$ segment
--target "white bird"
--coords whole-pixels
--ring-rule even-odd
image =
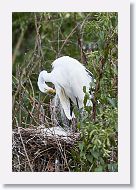
[[[71,108],[72,104],[76,104],[79,109],[84,107],[84,98],[85,94],[83,90],[84,85],[86,88],[86,92],[89,93],[90,85],[91,84],[93,80],[93,76],[91,72],[84,67],[80,62],[75,59],[68,56],[64,56],[55,60],[52,64],[53,69],[50,74],[48,72],[44,70],[40,72],[38,79],[38,86],[41,92],[46,93],[46,92],[53,93],[55,92],[58,97],[59,97],[61,105],[67,118],[70,120],[74,117],[74,114]],[[50,82],[54,84],[55,88],[55,89],[52,88],[48,86],[45,82]],[[87,104],[92,106],[92,102],[88,100]],[[90,97],[91,99],[91,94]]]

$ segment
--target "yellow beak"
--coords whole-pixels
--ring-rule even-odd
[[[46,91],[50,94],[56,94],[56,90],[51,88],[52,89],[50,89]]]

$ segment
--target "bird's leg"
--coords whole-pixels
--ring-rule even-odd
[[[76,97],[76,101],[78,109],[79,111],[79,107],[78,100]]]
[[[77,122],[76,118],[72,118],[73,119],[69,120],[69,126],[72,130],[72,132],[75,132],[76,130]],[[74,108],[73,103],[69,97],[70,105],[70,116],[72,117],[73,111]]]
[[[70,115],[72,118],[73,107],[73,103],[69,97],[70,105]]]
[[[76,101],[79,114],[79,121],[81,124],[82,120],[82,115],[83,117],[82,112],[82,111],[79,107],[78,99],[76,97]]]
[[[79,114],[79,122],[80,120],[81,119],[83,115],[82,114],[82,108],[79,108],[79,106],[78,99],[76,97],[76,101]]]

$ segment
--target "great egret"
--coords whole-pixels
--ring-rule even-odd
[[[40,72],[38,79],[38,86],[41,92],[46,93],[46,92],[53,93],[55,92],[58,97],[59,97],[62,107],[67,118],[70,120],[74,117],[74,114],[72,108],[72,104],[76,104],[79,109],[84,107],[84,100],[85,92],[84,94],[83,89],[84,85],[86,88],[86,92],[88,92],[89,94],[90,84],[93,80],[93,76],[91,72],[84,67],[80,62],[75,59],[68,56],[64,56],[55,60],[52,64],[53,69],[51,73],[48,73],[48,72],[44,70]],[[55,89],[52,88],[48,86],[45,82],[50,82],[54,84],[55,88]],[[87,104],[89,105],[93,104],[88,100]]]

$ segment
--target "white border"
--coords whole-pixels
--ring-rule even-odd
[[[72,1],[56,0],[25,0],[21,1],[15,0],[5,0],[0,8],[0,21],[1,25],[0,38],[0,50],[1,54],[0,65],[1,66],[0,71],[0,93],[1,91],[0,98],[1,102],[0,111],[1,126],[0,135],[0,179],[2,183],[7,184],[129,184],[130,182],[130,43],[130,38],[129,40],[130,32],[130,20],[130,8],[129,1],[113,0],[85,0],[81,1],[77,0]],[[12,12],[49,12],[47,11],[54,12],[62,11],[65,12],[104,12],[118,12],[119,28],[119,92],[118,96],[119,102],[119,117],[118,121],[119,127],[119,171],[111,173],[105,172],[84,172],[78,173],[74,172],[50,173],[30,173],[32,172],[24,173],[26,172],[20,173],[12,172],[12,162],[11,164],[12,156],[12,125],[11,127],[12,119],[12,76],[11,78],[12,70]]]

